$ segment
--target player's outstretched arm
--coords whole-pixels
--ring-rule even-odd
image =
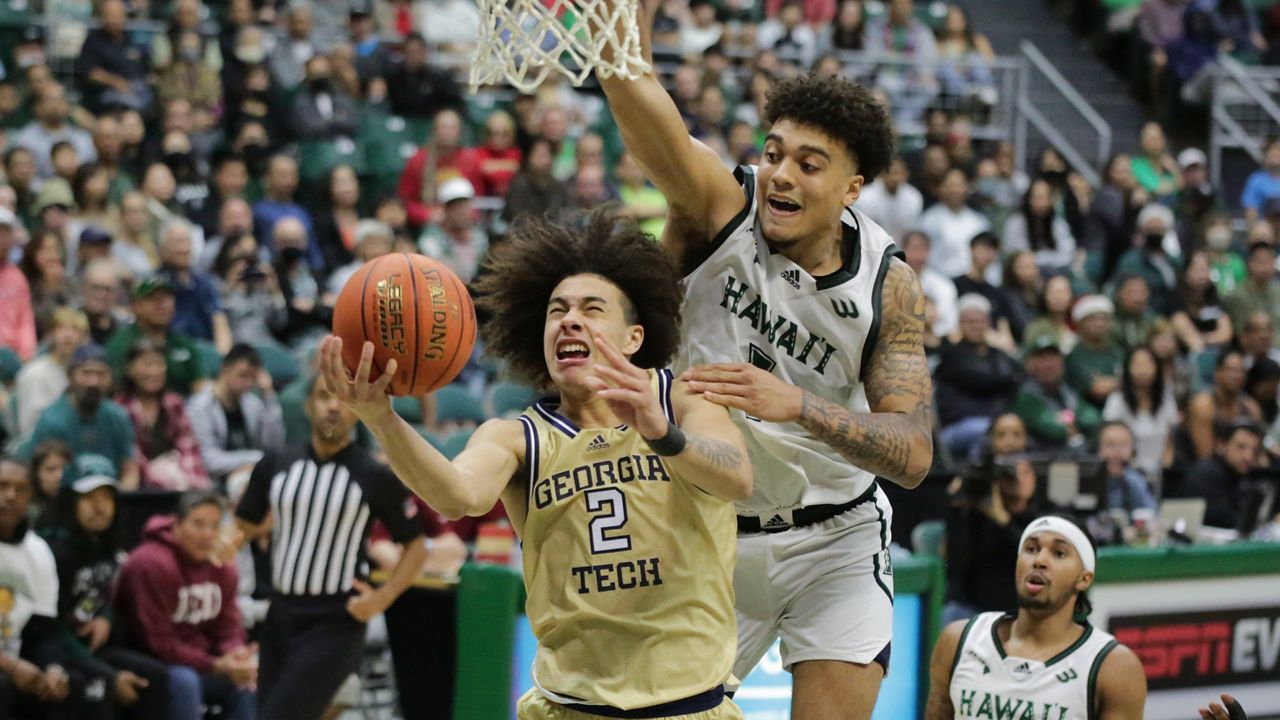
[[[943,631],[935,644],[930,663],[930,689],[925,712],[925,720],[953,720],[955,714],[950,695],[950,685],[957,649],[967,621],[962,620],[951,623]]]
[[[675,103],[659,80],[653,69],[632,80],[612,76],[599,78],[625,146],[649,178],[668,201],[670,222],[663,238],[664,245],[680,267],[685,267],[687,258],[700,253],[714,235],[742,209],[746,197],[732,173],[713,150],[691,137]],[[642,0],[638,18],[644,54],[651,59],[650,35],[653,20],[659,1]]]
[[[1125,645],[1118,645],[1103,660],[1097,679],[1097,700],[1100,720],[1143,720],[1147,690],[1147,683],[1141,660]]]
[[[394,359],[389,362],[382,375],[374,382],[369,382],[373,353],[373,344],[365,342],[359,367],[353,379],[342,362],[340,338],[331,336],[322,341],[320,366],[326,387],[352,409],[379,442],[393,470],[402,483],[435,510],[451,519],[481,515],[493,508],[518,468],[523,448],[523,432],[516,421],[490,420],[479,427],[471,437],[465,450],[452,463],[392,410],[386,389],[396,369]]]

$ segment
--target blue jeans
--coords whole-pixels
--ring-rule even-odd
[[[204,717],[204,707],[215,705],[222,707],[222,717],[226,720],[256,720],[256,701],[254,692],[238,688],[228,678],[210,673],[203,674],[186,665],[170,665],[168,671],[170,690],[170,720],[198,720]]]
[[[990,417],[982,416],[975,416],[966,418],[942,428],[939,434],[939,438],[956,460],[962,462],[972,459],[977,448],[988,431],[992,421]]]

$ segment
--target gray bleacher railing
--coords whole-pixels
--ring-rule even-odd
[[[1213,183],[1221,188],[1222,182],[1222,155],[1224,150],[1233,149],[1242,150],[1260,164],[1262,157],[1262,145],[1268,138],[1280,136],[1280,73],[1280,67],[1245,66],[1226,54],[1220,54],[1216,61],[1210,108],[1209,156]]]
[[[1019,91],[1017,102],[1021,121],[1025,124],[1017,131],[1024,147],[1027,130],[1025,123],[1030,123],[1094,188],[1100,185],[1099,169],[1104,166],[1111,152],[1112,134],[1111,127],[1043,53],[1031,41],[1023,41],[1019,47],[1029,69],[1024,83]],[[1060,108],[1071,107],[1078,118],[1048,116],[1043,110],[1050,106]],[[1070,122],[1077,118],[1084,122]]]

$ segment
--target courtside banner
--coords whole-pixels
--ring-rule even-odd
[[[1134,652],[1141,658],[1151,691],[1195,687],[1216,688],[1228,685],[1280,682],[1280,604],[1250,608],[1218,609],[1173,613],[1111,616],[1107,629]]]

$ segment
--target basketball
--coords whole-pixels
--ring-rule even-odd
[[[338,298],[333,315],[333,333],[343,340],[342,354],[346,366],[353,374],[358,366],[364,341],[372,342],[375,348],[371,381],[377,378],[392,358],[397,360],[397,370],[388,391],[395,396],[418,396],[449,384],[467,363],[475,343],[477,326],[473,304],[465,284],[444,264],[419,254],[389,254],[367,262],[347,281]]]

